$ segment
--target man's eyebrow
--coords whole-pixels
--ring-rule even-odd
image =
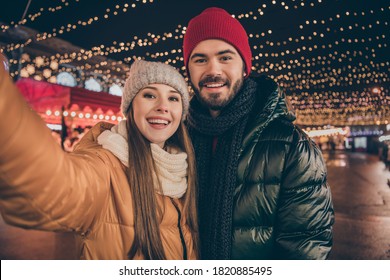
[[[225,49],[227,50],[223,50],[217,53],[217,55],[221,55],[229,53],[230,54],[236,54],[238,53],[230,49]]]
[[[191,55],[190,59],[192,59],[198,57],[202,58],[206,57],[206,55],[201,53],[193,53],[195,54]]]
[[[216,53],[216,55],[231,54],[235,55],[238,53],[230,49],[225,49],[227,50],[222,50]],[[189,58],[192,59],[198,57],[198,58],[202,58],[207,57],[207,55],[202,53],[195,53]]]

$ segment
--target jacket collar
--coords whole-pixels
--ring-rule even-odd
[[[257,138],[258,136],[269,123],[276,119],[281,118],[285,119],[291,122],[295,121],[295,115],[291,107],[288,102],[284,93],[272,79],[264,75],[257,77],[253,77],[247,78],[253,80],[257,83],[256,92],[257,104],[252,112],[252,116],[250,121],[246,130],[247,132],[243,140],[242,147],[243,149],[253,138]]]

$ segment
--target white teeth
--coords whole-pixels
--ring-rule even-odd
[[[163,124],[167,125],[169,122],[165,120],[159,119],[149,119],[148,122],[151,123],[159,124]]]
[[[220,83],[222,84],[207,84],[206,87],[211,88],[217,87],[221,87],[225,84]]]

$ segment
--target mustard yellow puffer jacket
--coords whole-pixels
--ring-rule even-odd
[[[53,139],[49,130],[39,116],[29,108],[0,63],[0,208],[2,216],[7,223],[21,227],[51,231],[75,232],[79,259],[126,259],[134,237],[132,199],[123,164],[110,152],[102,148],[97,142],[97,136],[112,125],[103,123],[98,124],[83,138],[75,152],[66,154]],[[161,238],[168,259],[184,259],[186,254],[188,259],[195,259],[196,255],[193,248],[192,236],[184,218],[178,222],[182,204],[181,200],[162,196],[156,194],[158,203],[165,203],[165,212],[160,226]],[[144,258],[138,254],[137,259]]]

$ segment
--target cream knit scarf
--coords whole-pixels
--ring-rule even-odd
[[[172,147],[169,147],[167,152],[156,144],[151,143],[151,147],[152,155],[158,170],[158,174],[162,187],[162,194],[156,185],[155,187],[155,191],[160,194],[174,198],[179,198],[183,196],[187,189],[187,154]],[[126,120],[122,120],[116,125],[111,128],[111,130],[106,130],[98,136],[98,143],[111,152],[126,166],[128,167],[128,150],[127,135]],[[155,180],[157,174],[153,174]]]

